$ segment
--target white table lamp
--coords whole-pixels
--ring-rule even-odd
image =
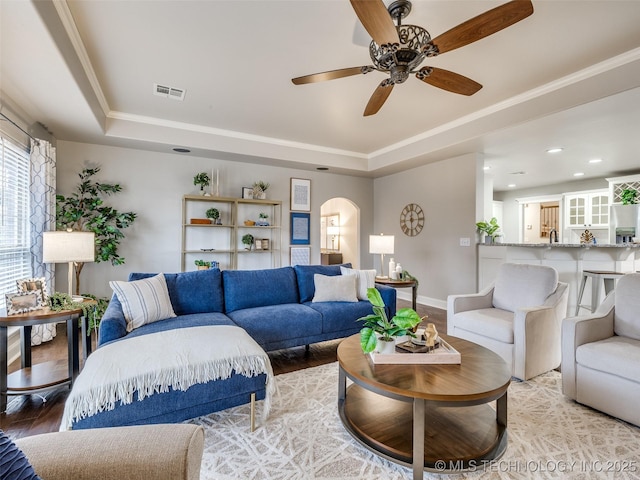
[[[381,274],[379,278],[389,278],[384,275],[384,254],[394,254],[394,235],[385,235],[381,233],[380,235],[370,235],[369,242],[369,250],[371,254],[381,254]]]
[[[339,248],[339,243],[340,227],[338,226],[331,225],[327,227],[327,235],[331,236],[332,245],[331,249],[335,251],[335,242],[337,236],[338,238],[338,250]]]
[[[69,263],[68,278],[68,294],[73,297],[73,277],[74,265],[79,262],[95,262],[95,234],[92,232],[68,231],[52,231],[43,233],[43,263]]]

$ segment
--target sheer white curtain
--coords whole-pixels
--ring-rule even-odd
[[[42,262],[43,247],[42,246],[43,232],[56,230],[56,149],[49,142],[42,140],[32,140],[30,156],[30,213],[32,273],[34,277],[44,277],[50,294],[55,291],[55,264],[46,264]],[[56,335],[56,324],[46,324],[32,327],[31,345],[38,345],[44,342],[52,340]]]

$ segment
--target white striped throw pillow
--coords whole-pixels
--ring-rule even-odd
[[[127,324],[126,331],[130,332],[134,329],[146,324],[176,316],[172,307],[164,275],[160,272],[157,276],[129,282],[119,281],[110,281],[109,284],[115,293],[122,306],[123,311]]]

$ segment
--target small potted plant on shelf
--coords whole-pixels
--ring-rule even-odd
[[[256,199],[265,199],[266,197],[266,190],[269,188],[270,184],[266,182],[262,181],[256,181],[255,183],[254,181],[252,188],[253,198]]]
[[[476,225],[478,232],[485,233],[485,244],[490,244],[495,243],[495,238],[500,235],[498,233],[500,226],[498,225],[496,217],[492,217],[489,222],[483,221],[477,222]]]
[[[373,308],[373,313],[358,319],[358,321],[363,321],[364,325],[360,332],[360,341],[361,347],[364,353],[369,353],[375,350],[379,353],[395,353],[395,338],[407,335],[415,337],[413,332],[415,328],[422,320],[419,316],[412,308],[403,308],[398,310],[393,318],[389,320],[385,309],[385,305],[379,292],[376,288],[368,288],[367,293],[367,297]]]
[[[199,259],[200,260],[195,260],[195,266],[196,264],[198,270],[206,270],[210,268],[211,267],[211,263],[210,261],[206,261]]]
[[[194,180],[193,181],[194,185],[200,185],[200,193],[201,195],[205,195],[204,187],[206,187],[210,185],[210,179],[209,175],[205,172],[200,172],[194,176]]]
[[[622,192],[621,196],[621,200],[623,205],[632,205],[638,203],[638,197],[637,199],[638,194],[637,190],[633,189],[624,189]]]
[[[267,220],[269,217],[269,215],[265,213],[261,212],[260,214],[259,212],[259,219],[256,223],[257,226],[269,226],[269,222]]]
[[[215,208],[211,208],[206,211],[206,217],[212,219],[213,223],[219,225],[221,225],[221,221],[220,214],[219,210]]]
[[[251,250],[251,248],[254,242],[254,238],[253,235],[249,234],[245,234],[242,238],[242,243],[248,246],[245,248],[248,250]]]

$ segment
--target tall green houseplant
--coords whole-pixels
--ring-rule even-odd
[[[113,266],[124,264],[126,260],[117,253],[120,242],[125,236],[121,231],[133,223],[136,217],[135,212],[122,212],[104,203],[105,197],[122,192],[122,187],[118,184],[101,183],[95,180],[94,176],[100,172],[100,168],[85,168],[79,174],[80,182],[76,187],[75,192],[67,196],[61,195],[56,195],[56,225],[58,230],[68,230],[95,232],[96,256],[96,262],[110,261]],[[84,265],[82,261],[75,266],[76,294],[80,295],[80,276]]]

